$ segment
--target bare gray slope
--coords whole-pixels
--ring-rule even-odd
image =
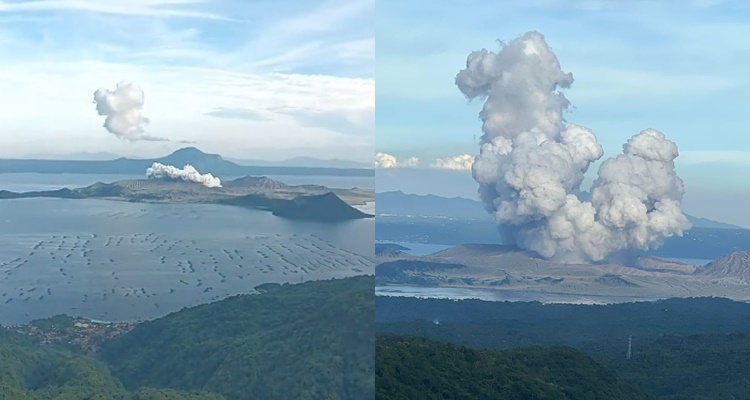
[[[695,272],[696,275],[715,277],[734,277],[750,279],[750,251],[739,251],[721,257],[705,265],[698,268]]]
[[[382,253],[378,258],[379,270],[389,276],[379,277],[376,268],[376,278],[379,284],[393,284],[441,287],[487,289],[567,296],[576,299],[606,298],[611,297],[641,299],[714,296],[740,300],[750,300],[750,252],[739,252],[721,258],[705,266],[699,266],[653,257],[641,257],[636,265],[602,264],[563,264],[547,261],[534,254],[509,246],[478,244],[456,246],[430,255],[419,257],[399,252]]]

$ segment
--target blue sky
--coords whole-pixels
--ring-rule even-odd
[[[376,97],[377,151],[394,156],[398,161],[417,156],[423,168],[433,164],[435,159],[477,153],[481,123],[477,117],[482,101],[467,102],[453,83],[456,73],[465,66],[467,54],[483,48],[498,51],[497,39],[509,41],[531,29],[543,33],[565,71],[572,72],[576,82],[565,92],[575,108],[566,116],[567,120],[593,129],[608,158],[621,152],[624,141],[647,127],[660,130],[679,145],[678,172],[685,181],[687,192],[684,204],[687,211],[727,220],[741,209],[714,211],[716,202],[726,198],[750,200],[750,153],[749,124],[746,116],[750,55],[750,4],[739,1],[660,1],[572,0],[486,1],[472,0],[435,3],[422,0],[378,2],[377,19]],[[394,170],[378,174],[378,188],[409,187],[407,173]],[[473,196],[464,189],[451,194]],[[750,217],[743,217],[746,225],[750,226]],[[426,186],[422,191],[440,191]]]
[[[321,0],[298,2],[282,2],[266,0],[10,0],[0,1],[0,54],[3,60],[3,72],[0,76],[0,94],[4,110],[0,115],[0,158],[87,152],[108,152],[124,155],[155,156],[193,142],[198,148],[235,158],[276,160],[296,156],[348,159],[371,162],[374,143],[374,61],[375,41],[374,0]],[[92,101],[94,91],[101,87],[113,90],[121,80],[138,82],[146,95],[142,113],[151,120],[145,132],[156,137],[167,137],[170,142],[126,141],[107,133]]]

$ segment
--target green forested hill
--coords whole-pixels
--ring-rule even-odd
[[[370,399],[374,390],[374,278],[370,276],[281,286],[259,295],[237,296],[214,303],[186,309],[153,321],[142,323],[126,335],[105,344],[100,353],[101,358],[110,365],[114,374],[130,389],[144,386],[176,388],[186,390],[207,390],[219,393],[230,399]]]
[[[634,383],[655,396],[658,400],[729,400],[750,399],[750,333],[737,333],[687,335],[683,336],[671,335],[649,338],[634,338],[632,359],[626,359],[619,353],[612,350],[616,343],[599,342],[590,344],[582,348],[598,360],[616,370],[620,376]]]
[[[604,369],[584,353],[567,347],[541,348],[537,347],[504,351],[475,349],[423,339],[394,337],[378,337],[376,348],[376,391],[378,400],[460,399],[465,400],[503,399],[508,400],[630,400],[651,399],[632,385],[617,377],[614,372]]]
[[[599,306],[577,305],[545,305],[538,303],[499,303],[476,301],[424,300],[395,298],[378,298],[377,311],[379,321],[385,321],[377,326],[378,332],[391,335],[415,336],[477,348],[504,350],[533,346],[570,346],[585,352],[596,361],[659,400],[750,400],[750,304],[710,298],[674,299],[648,303],[615,304]],[[627,359],[628,339],[632,334],[632,357]]]
[[[0,400],[202,400],[283,399],[364,400],[374,398],[374,276],[364,276],[330,281],[313,281],[297,285],[267,285],[263,294],[237,296],[213,303],[185,309],[162,318],[140,324],[124,335],[104,343],[100,353],[93,355],[73,350],[73,346],[41,344],[37,339],[0,327]],[[48,326],[61,318],[49,320]]]
[[[98,400],[223,400],[221,396],[209,394],[193,394],[171,390],[141,389],[134,393],[128,393],[117,379],[113,378],[104,364],[89,356],[72,353],[67,350],[43,345],[28,337],[20,335],[0,327],[0,400],[81,400],[85,399]]]

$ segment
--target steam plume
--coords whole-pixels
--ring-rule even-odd
[[[457,74],[455,84],[468,99],[483,98],[485,102],[479,118],[483,121],[480,153],[472,165],[473,178],[480,184],[479,193],[488,210],[494,214],[506,239],[555,261],[573,263],[605,260],[609,254],[630,249],[645,250],[659,246],[666,237],[680,235],[691,226],[681,211],[681,200],[684,193],[683,183],[674,170],[674,160],[678,155],[677,146],[657,130],[647,129],[632,137],[623,147],[623,153],[602,163],[592,188],[590,201],[581,201],[578,196],[584,175],[591,163],[603,157],[603,151],[592,131],[585,127],[565,122],[562,114],[571,104],[559,90],[570,87],[574,80],[572,74],[563,72],[557,59],[539,32],[529,32],[505,45],[496,53],[485,50],[472,52],[468,57],[466,67]]]
[[[141,111],[144,104],[144,91],[135,83],[123,81],[118,83],[114,92],[102,87],[94,92],[94,101],[99,115],[106,117],[103,127],[119,138],[131,141],[143,140],[152,141],[167,141],[167,139],[150,136],[144,133],[144,125],[149,123],[149,119],[142,115]]]
[[[153,163],[152,166],[147,169],[146,174],[148,179],[180,179],[189,182],[198,183],[210,188],[222,186],[219,178],[215,177],[209,173],[201,174],[192,166],[188,164],[181,169],[175,167],[170,165],[166,165],[159,163]]]

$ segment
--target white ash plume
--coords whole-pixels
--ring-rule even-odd
[[[563,72],[557,58],[539,32],[530,32],[502,46],[498,53],[483,50],[472,52],[468,57],[466,67],[457,74],[455,83],[468,99],[483,98],[485,102],[479,118],[483,121],[480,153],[471,167],[474,178],[480,185],[479,194],[487,209],[494,214],[505,239],[557,262],[578,263],[605,260],[609,254],[630,250],[648,250],[659,246],[665,238],[681,234],[691,226],[681,211],[681,200],[684,193],[683,183],[674,170],[674,160],[678,155],[677,146],[655,129],[647,129],[632,137],[623,147],[623,153],[602,163],[592,188],[590,201],[581,201],[578,197],[585,173],[591,164],[603,156],[603,151],[592,131],[585,127],[565,122],[563,114],[571,104],[559,89],[569,88],[574,80],[572,74]]]
[[[94,101],[99,115],[106,117],[103,127],[119,138],[131,141],[169,141],[167,139],[145,135],[144,125],[149,124],[149,119],[141,114],[145,97],[142,89],[137,84],[132,82],[123,81],[118,83],[115,90],[111,91],[105,88],[100,88],[94,92]]]
[[[198,183],[210,188],[222,187],[220,179],[209,173],[203,174],[199,173],[194,167],[188,164],[181,169],[173,166],[159,163],[153,163],[152,166],[147,169],[146,174],[147,178],[152,179],[180,179],[189,182]]]

